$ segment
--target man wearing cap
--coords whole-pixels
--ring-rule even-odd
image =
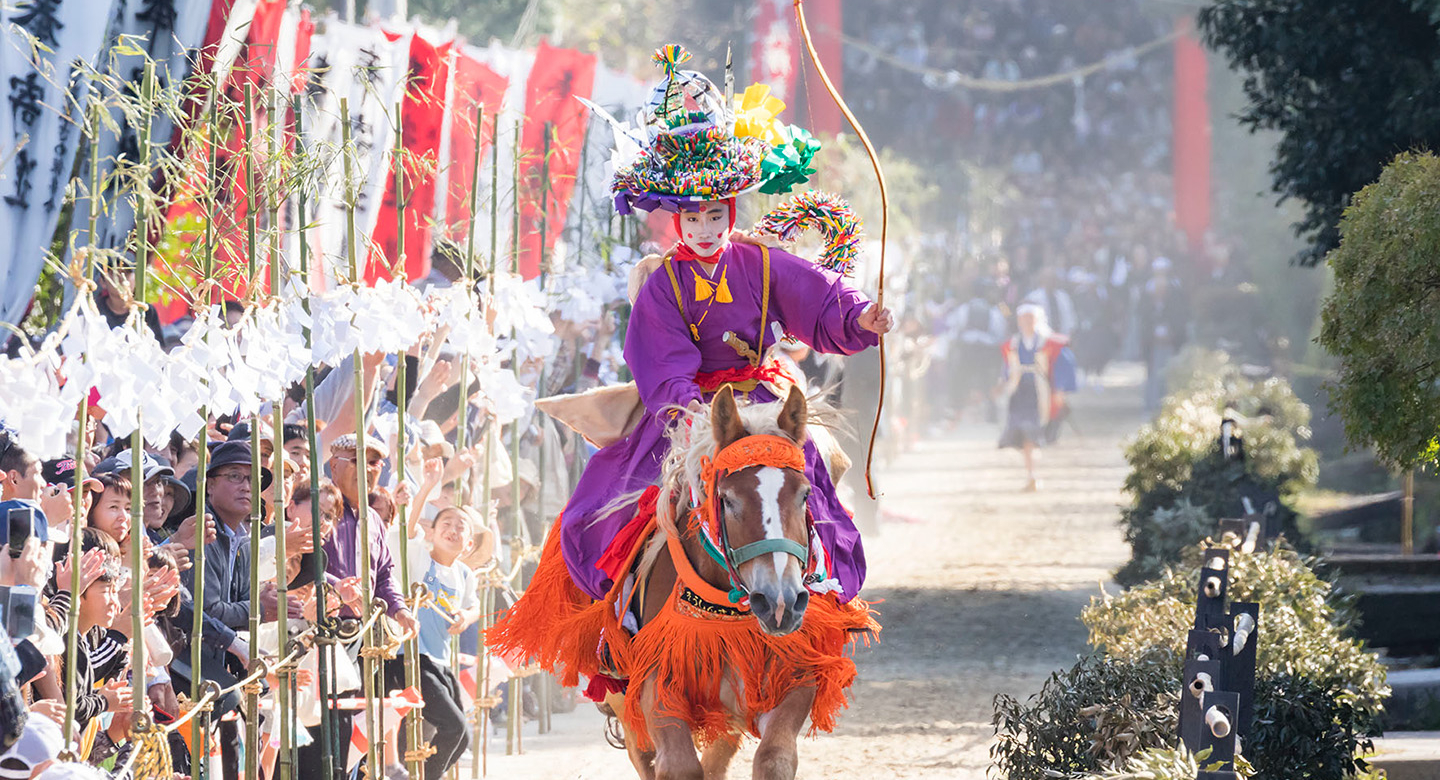
[[[213,662],[214,646],[220,643],[244,665],[248,663],[248,649],[234,632],[247,629],[250,617],[250,522],[253,503],[251,472],[253,460],[249,443],[242,441],[227,441],[214,448],[207,469],[207,510],[218,520],[216,538],[205,547],[204,612],[223,624],[223,635],[212,638],[207,635],[205,655]],[[238,777],[240,740],[238,727],[232,722],[221,722],[222,771],[226,780]],[[261,593],[262,623],[275,620],[278,614],[278,601],[275,590]],[[191,569],[181,576],[193,599],[195,570]],[[261,467],[261,489],[271,484],[270,470]],[[292,614],[299,615],[298,605],[293,605]]]
[[[359,542],[359,523],[356,507],[366,500],[359,495],[359,445],[355,434],[345,434],[332,442],[329,466],[332,480],[341,493],[344,501],[343,513],[331,537],[324,542],[329,572],[343,579],[358,577],[361,570],[358,555],[368,548],[373,594],[387,604],[387,613],[405,630],[419,627],[414,614],[406,607],[394,566],[392,552],[387,542],[384,523],[377,517],[371,519],[368,545]],[[386,452],[383,444],[368,434],[364,437],[365,451],[366,486],[374,486],[385,464]]]

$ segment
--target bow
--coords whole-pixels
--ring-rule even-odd
[[[793,0],[799,27],[809,58],[827,91],[838,106],[865,149],[874,169],[879,186],[881,201],[881,239],[876,306],[883,309],[885,267],[885,252],[888,230],[888,200],[885,176],[876,151],[868,136],[830,79],[820,59],[809,31],[803,7],[803,0]],[[867,450],[865,473],[867,492],[871,499],[877,498],[871,476],[875,443],[885,396],[885,341],[882,335],[879,341],[880,381],[876,413]]]

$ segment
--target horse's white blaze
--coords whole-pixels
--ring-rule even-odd
[[[786,477],[780,468],[766,466],[757,473],[757,492],[760,498],[763,527],[767,539],[784,539],[784,532],[779,501]],[[775,570],[775,582],[777,586],[783,581],[783,572],[787,559],[787,554],[774,551],[771,555]]]

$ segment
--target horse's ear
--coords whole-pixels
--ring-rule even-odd
[[[792,385],[777,421],[779,428],[796,443],[803,443],[806,437],[805,422],[807,415],[807,402],[803,392],[797,385]]]
[[[712,428],[718,449],[723,448],[744,437],[746,433],[732,389],[727,385],[717,392],[711,404]]]

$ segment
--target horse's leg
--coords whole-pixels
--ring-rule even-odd
[[[630,727],[624,719],[625,705],[625,694],[617,692],[612,692],[607,694],[603,703],[598,707],[609,719],[607,726],[607,739],[613,747],[623,745],[641,780],[655,780],[654,759],[654,751],[643,751],[638,748],[639,741]]]
[[[625,725],[625,741],[627,753],[641,780],[657,780],[656,767],[656,751],[642,751],[637,746],[638,741],[634,733],[629,727]]]
[[[691,730],[681,719],[657,715],[656,683],[652,678],[646,678],[640,690],[642,710],[645,714],[646,726],[655,745],[653,765],[655,780],[705,780],[705,774],[696,752]]]
[[[808,687],[794,690],[773,710],[761,716],[760,723],[761,738],[753,763],[753,780],[793,780],[796,774],[798,759],[796,743],[809,715],[815,694],[815,688]]]
[[[704,749],[701,759],[705,780],[726,780],[729,766],[740,745],[740,739],[738,733],[712,742]]]

